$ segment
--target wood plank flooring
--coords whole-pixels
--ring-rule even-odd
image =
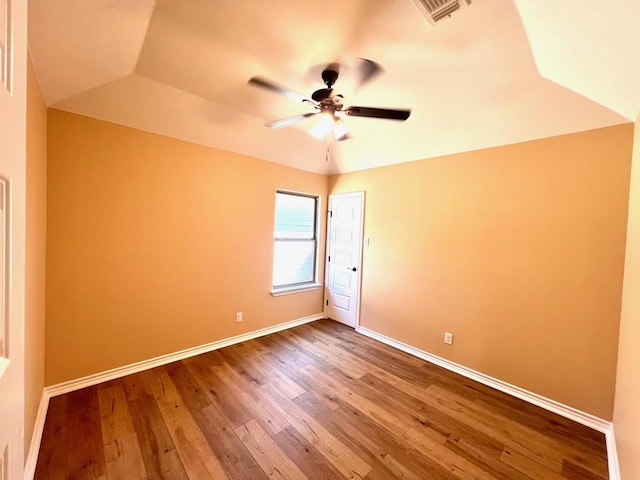
[[[322,320],[50,399],[35,480],[82,479],[112,480],[165,479],[370,479],[478,479],[482,480],[561,479],[608,479],[604,435],[367,338],[336,322]]]

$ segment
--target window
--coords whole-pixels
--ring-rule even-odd
[[[276,196],[274,247],[273,293],[303,289],[316,286],[317,224],[318,197],[309,195],[282,191],[277,191]]]

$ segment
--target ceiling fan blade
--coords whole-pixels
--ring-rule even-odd
[[[376,76],[384,72],[384,69],[377,63],[371,60],[366,59],[362,58],[358,58],[357,72],[357,81],[356,90],[360,89],[363,86],[370,81]]]
[[[355,116],[387,119],[403,121],[410,117],[411,110],[407,109],[392,109],[368,107],[351,106],[344,110],[345,113],[350,116]]]
[[[256,76],[251,78],[248,82],[248,84],[259,87],[267,89],[285,96],[299,102],[307,102],[317,106],[317,102],[297,92],[287,88],[279,85],[261,77]]]
[[[311,112],[313,113],[308,113],[294,116],[276,120],[266,123],[265,126],[272,128],[279,128],[287,126],[303,120],[312,116],[319,114],[321,112]]]

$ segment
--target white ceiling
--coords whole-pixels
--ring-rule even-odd
[[[434,28],[411,0],[29,0],[29,46],[46,103],[51,107],[320,173],[344,172],[569,133],[633,121],[640,109],[640,2],[636,0],[477,0]],[[406,122],[350,117],[345,120],[354,138],[331,145],[307,135],[313,119],[280,130],[264,128],[264,122],[314,110],[275,93],[246,85],[249,78],[258,74],[307,95],[323,86],[319,73],[326,64],[338,60],[344,65],[334,88],[345,95],[345,105],[412,108],[412,115]],[[355,92],[351,65],[356,57],[372,59],[384,67],[386,72]]]

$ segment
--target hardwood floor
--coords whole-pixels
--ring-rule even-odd
[[[355,333],[352,329],[326,319],[50,399],[35,479],[127,479],[369,479],[601,479],[608,478],[604,435]]]

